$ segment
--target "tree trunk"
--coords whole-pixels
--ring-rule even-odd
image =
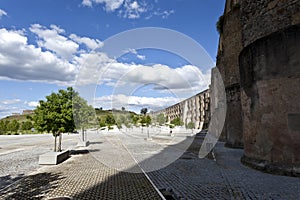
[[[54,144],[54,152],[57,152],[56,146],[57,144],[57,136],[55,134],[54,139],[55,137]]]
[[[82,141],[85,141],[84,132],[84,128],[82,128]]]
[[[62,135],[63,134],[59,133],[59,141],[58,148],[58,152],[61,152],[61,145],[62,139]]]

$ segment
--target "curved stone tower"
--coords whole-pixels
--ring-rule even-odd
[[[241,94],[244,146],[244,155],[242,162],[255,168],[278,174],[300,176],[300,0],[262,0],[258,1],[248,0],[241,1],[240,18],[242,30],[242,41],[243,49],[239,56],[239,65]]]

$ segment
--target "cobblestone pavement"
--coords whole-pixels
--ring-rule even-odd
[[[73,156],[63,163],[57,166],[45,167],[41,168],[38,172],[24,177],[9,187],[0,192],[1,199],[5,199],[9,200],[14,199],[45,199],[65,196],[74,199],[90,200],[95,199],[152,199],[162,199],[143,173],[134,173],[120,172],[115,169],[106,166],[97,160],[86,150],[78,150],[73,152]]]
[[[169,191],[168,193],[173,195],[175,199],[300,199],[300,178],[273,175],[254,170],[245,166],[239,162],[244,150],[225,148],[224,143],[219,142],[214,149],[214,153],[216,157],[216,162],[212,159],[199,159],[197,155],[203,139],[196,137],[193,143],[187,151],[175,162],[165,168],[149,173],[148,174],[149,177],[160,190],[165,190]]]
[[[87,150],[74,150],[72,157],[60,165],[43,167],[33,174],[27,175],[10,186],[0,191],[1,199],[46,199],[51,197],[68,196],[74,199],[161,199],[160,195],[151,182],[166,195],[166,199],[300,199],[300,178],[279,176],[263,173],[244,166],[239,162],[244,150],[225,148],[223,143],[219,142],[214,149],[214,153],[210,154],[204,159],[198,159],[198,153],[203,140],[203,136],[190,137],[191,134],[180,133],[173,136],[166,134],[155,134],[150,140],[145,129],[141,136],[141,132],[94,134],[88,135],[91,143]],[[151,180],[147,180],[147,175]]]
[[[54,140],[52,134],[34,134],[30,135],[0,135],[0,190],[12,183],[34,171],[40,168],[38,161],[39,155],[53,150],[53,146]],[[63,149],[74,149],[79,139],[79,134],[63,134]]]

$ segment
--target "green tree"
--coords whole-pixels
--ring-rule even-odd
[[[24,121],[26,122],[22,122],[21,128],[23,131],[27,131],[32,129],[33,127],[33,123],[30,121]]]
[[[114,117],[112,115],[108,114],[107,116],[106,114],[106,118],[105,121],[108,126],[114,125],[116,123]]]
[[[166,119],[163,113],[159,113],[161,114],[157,115],[156,119],[160,126],[165,123]]]
[[[141,114],[146,115],[146,114],[148,111],[148,109],[146,108],[142,108],[140,112]]]
[[[146,125],[149,126],[150,125],[152,120],[150,116],[148,114],[146,117]]]
[[[6,134],[9,130],[9,125],[10,121],[6,120],[4,123],[4,131]]]
[[[88,125],[89,121],[92,120],[95,115],[94,109],[92,106],[88,105],[87,101],[81,97],[79,95],[77,92],[73,92],[72,100],[73,106],[73,116],[75,124],[77,129],[81,129],[82,133],[82,141],[85,141],[85,129]]]
[[[172,124],[175,126],[183,126],[184,124],[184,122],[178,117],[174,119],[171,121],[171,125]]]
[[[51,95],[46,96],[46,100],[39,101],[39,106],[34,110],[35,114],[33,118],[35,127],[37,131],[44,132],[51,132],[55,138],[54,145],[54,151],[61,151],[61,141],[63,132],[71,132],[75,130],[75,125],[73,120],[72,101],[72,97],[74,94],[74,89],[68,86],[67,90],[59,90],[57,94],[53,92]],[[57,147],[57,137],[59,137],[59,142]]]
[[[0,124],[0,133],[1,135],[6,133],[6,126],[5,121],[2,121],[1,119]]]
[[[193,122],[189,122],[186,127],[188,129],[194,129],[195,128],[195,124]]]
[[[105,119],[104,117],[100,118],[100,116],[98,119],[100,128],[105,127],[106,126]]]
[[[130,114],[130,116],[131,120],[134,125],[137,125],[137,123],[139,119],[139,117],[133,114]]]
[[[118,120],[117,118],[116,124],[118,129],[121,129],[122,127],[122,122],[120,118]]]
[[[121,122],[121,124],[125,124],[127,121],[127,119],[125,115],[120,115],[119,119]]]
[[[17,133],[20,127],[20,125],[18,121],[16,120],[11,121],[8,125],[8,130],[12,132],[13,133]]]

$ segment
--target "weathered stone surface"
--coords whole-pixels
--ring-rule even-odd
[[[245,157],[244,162],[252,165],[259,165],[256,163],[267,163],[262,167],[269,166],[265,169],[270,172],[287,171],[293,174],[290,169],[295,168],[300,165],[300,131],[297,123],[300,110],[300,97],[299,93],[300,77],[300,25],[294,25],[271,34],[256,41],[244,49],[240,55],[241,95],[243,115],[243,130],[245,146]],[[259,162],[251,162],[254,160],[259,160]]]
[[[227,120],[225,124],[226,128],[226,141],[225,146],[233,148],[243,148],[243,144],[242,125],[241,104],[240,97],[240,85],[236,84],[226,88],[227,109],[226,121]]]
[[[235,0],[236,1],[230,0],[232,1],[226,1],[225,9],[223,17],[223,23],[222,32],[220,36],[219,48],[218,49],[217,66],[222,76],[224,83],[226,91],[227,105],[227,112],[226,117],[225,124],[222,135],[226,135],[226,147],[241,148],[243,147],[242,120],[241,116],[240,87],[240,81],[238,57],[242,49],[242,34],[240,18],[240,5],[239,1]]]
[[[300,15],[299,17],[300,9],[300,0],[262,0],[258,1],[248,0],[244,0],[240,2],[241,6],[241,21],[243,29],[243,46],[247,46],[258,39],[268,35],[291,25],[295,25],[300,23]]]

